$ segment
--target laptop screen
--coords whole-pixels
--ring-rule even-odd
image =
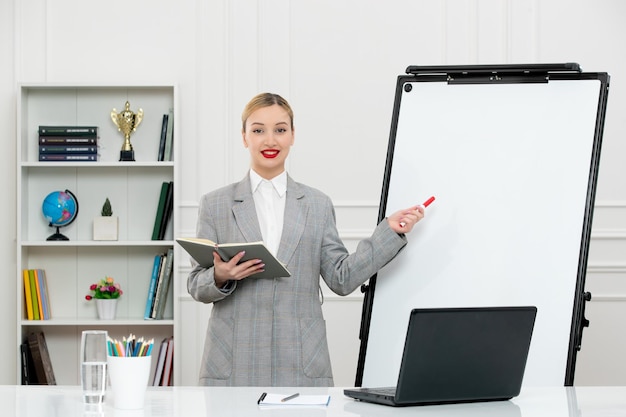
[[[536,314],[536,307],[473,307],[469,308],[447,308],[415,309],[411,311],[396,392],[396,402],[457,402],[511,398],[519,394],[522,382]]]

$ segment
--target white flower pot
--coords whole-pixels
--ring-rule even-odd
[[[117,303],[118,299],[95,299],[96,303],[97,311],[99,319],[104,320],[111,320],[115,319]]]
[[[93,225],[93,240],[99,241],[103,241],[118,240],[118,236],[119,222],[117,216],[102,216],[94,218]]]

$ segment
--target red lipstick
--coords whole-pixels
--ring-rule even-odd
[[[277,150],[271,149],[273,150],[267,150],[261,151],[261,153],[264,157],[265,158],[272,159],[279,155],[279,151]]]

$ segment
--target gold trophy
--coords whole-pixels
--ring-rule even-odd
[[[126,101],[124,111],[118,113],[114,107],[110,115],[112,120],[117,127],[124,135],[124,142],[120,154],[120,161],[135,161],[133,148],[130,139],[131,134],[136,131],[137,127],[139,126],[143,118],[143,110],[140,108],[136,114],[130,110],[130,105],[128,101]]]

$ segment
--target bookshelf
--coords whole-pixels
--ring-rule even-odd
[[[157,347],[163,339],[172,336],[177,340],[177,321],[178,301],[176,279],[178,260],[175,259],[163,320],[143,320],[155,255],[173,248],[178,222],[176,212],[177,190],[174,186],[174,210],[163,240],[151,240],[161,185],[168,181],[178,184],[177,151],[180,136],[175,123],[172,159],[165,161],[158,160],[163,115],[173,109],[174,121],[178,107],[176,85],[101,85],[23,84],[18,87],[17,104],[17,345],[23,342],[30,332],[44,331],[57,385],[80,385],[78,356],[79,358],[81,331],[88,329],[106,329],[111,336],[120,340],[129,333],[154,339]],[[38,129],[39,125],[99,126],[99,160],[95,162],[39,162]],[[74,222],[59,231],[70,239],[66,241],[46,241],[47,237],[56,231],[48,225],[41,208],[44,197],[52,191],[67,189],[75,194],[79,204],[79,211]],[[27,320],[22,273],[23,269],[44,269],[47,277],[51,315],[50,320]],[[85,300],[90,285],[105,276],[111,276],[120,283],[124,292],[118,302],[116,318],[112,320],[98,320],[95,302]],[[119,161],[124,138],[111,119],[111,110],[122,111],[127,100],[132,111],[143,109],[144,119],[130,138],[135,154],[135,162]],[[98,217],[106,197],[110,200],[114,216],[119,218],[118,241],[93,241],[93,218]],[[16,380],[19,385],[21,379],[21,360],[17,360]],[[174,349],[174,385],[178,382],[176,361],[177,353]],[[151,375],[157,362],[153,356]]]

